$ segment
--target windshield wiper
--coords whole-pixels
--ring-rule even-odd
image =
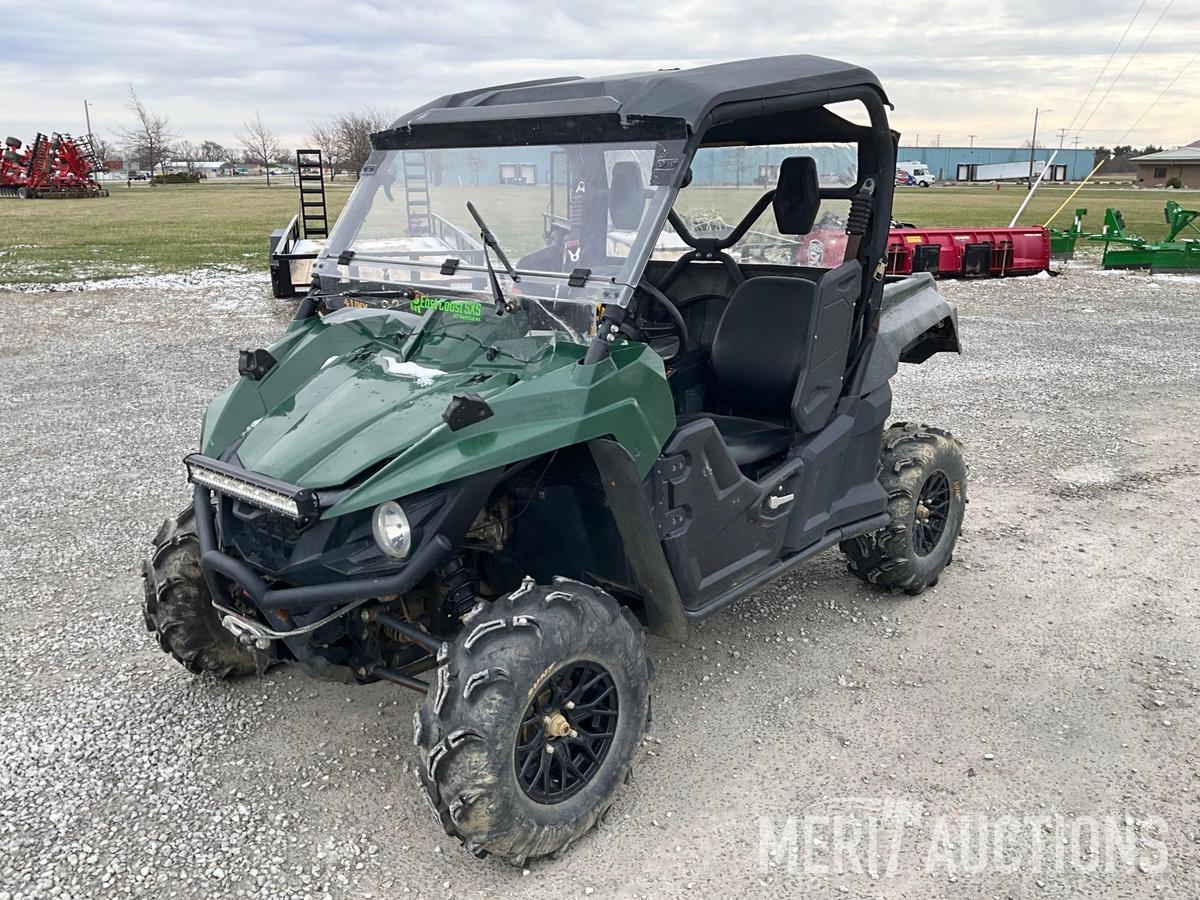
[[[466,201],[468,210],[480,228],[480,236],[484,244],[484,257],[496,310],[496,314],[500,317],[506,311],[510,312],[514,311],[507,300],[502,290],[490,257],[489,248],[494,251],[514,283],[519,282],[520,278],[512,266],[496,238],[484,221],[472,202]]]

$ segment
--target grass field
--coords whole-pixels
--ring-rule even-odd
[[[297,193],[291,184],[272,185],[214,181],[195,185],[158,186],[114,184],[109,198],[61,201],[0,199],[0,284],[29,283],[47,284],[146,273],[173,272],[204,266],[231,265],[265,269],[268,234],[285,224],[296,211]],[[993,187],[947,187],[897,189],[894,217],[926,226],[1006,225],[1026,193],[1022,186],[1008,185],[998,191]],[[548,194],[544,187],[433,187],[433,208],[466,225],[465,199],[476,198],[494,230],[517,256],[535,247]],[[1105,206],[1121,208],[1130,231],[1153,240],[1164,233],[1162,210],[1167,199],[1174,199],[1190,209],[1200,205],[1200,192],[1135,190],[1123,187],[1101,186],[1084,188],[1053,223],[1066,227],[1076,206],[1089,208],[1088,226],[1099,231]],[[709,208],[733,223],[760,193],[760,188],[697,188],[685,196],[692,206]],[[1021,219],[1023,224],[1040,224],[1063,202],[1071,188],[1042,187]],[[346,201],[350,184],[328,185],[329,209],[334,216]]]
[[[111,183],[109,198],[22,201],[0,197],[0,284],[47,283],[110,277],[147,272],[175,272],[202,266],[236,264],[264,268],[269,232],[284,225],[297,210],[297,189],[290,184],[266,185],[233,181],[151,187],[143,183],[127,188],[124,182]],[[326,186],[331,214],[341,210],[351,186]]]

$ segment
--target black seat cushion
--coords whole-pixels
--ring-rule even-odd
[[[739,467],[751,464],[782,452],[788,448],[791,442],[793,429],[788,426],[742,417],[704,413],[694,413],[678,417],[677,426],[681,427],[702,418],[708,418],[713,421],[721,435],[732,461]]]
[[[711,366],[719,397],[734,414],[787,420],[791,417],[791,403],[804,367],[808,361],[814,326],[816,287],[813,282],[791,277],[761,276],[751,278],[739,285],[729,300],[716,330],[711,350]]]
[[[710,365],[718,400],[731,414],[693,413],[678,418],[681,426],[705,417],[712,419],[722,437],[732,461],[740,467],[757,462],[789,449],[796,430],[792,417],[792,400],[811,351],[817,286],[809,281],[791,277],[759,276],[744,281],[731,295],[715,332],[710,355]]]

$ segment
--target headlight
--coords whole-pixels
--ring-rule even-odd
[[[373,536],[378,546],[386,555],[398,559],[406,558],[412,548],[412,530],[407,516],[401,506],[393,501],[385,501],[376,508],[373,515]]]

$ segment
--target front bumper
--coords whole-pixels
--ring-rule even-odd
[[[331,604],[404,593],[411,590],[427,572],[449,560],[453,547],[449,539],[440,534],[435,534],[418,548],[402,571],[390,576],[351,579],[335,583],[281,588],[271,586],[257,572],[244,562],[221,551],[218,546],[211,495],[208,488],[198,484],[194,487],[194,509],[201,554],[201,567],[208,586],[214,597],[228,599],[228,592],[220,583],[219,575],[232,581],[244,590],[259,609],[286,610],[291,613],[303,612]]]

